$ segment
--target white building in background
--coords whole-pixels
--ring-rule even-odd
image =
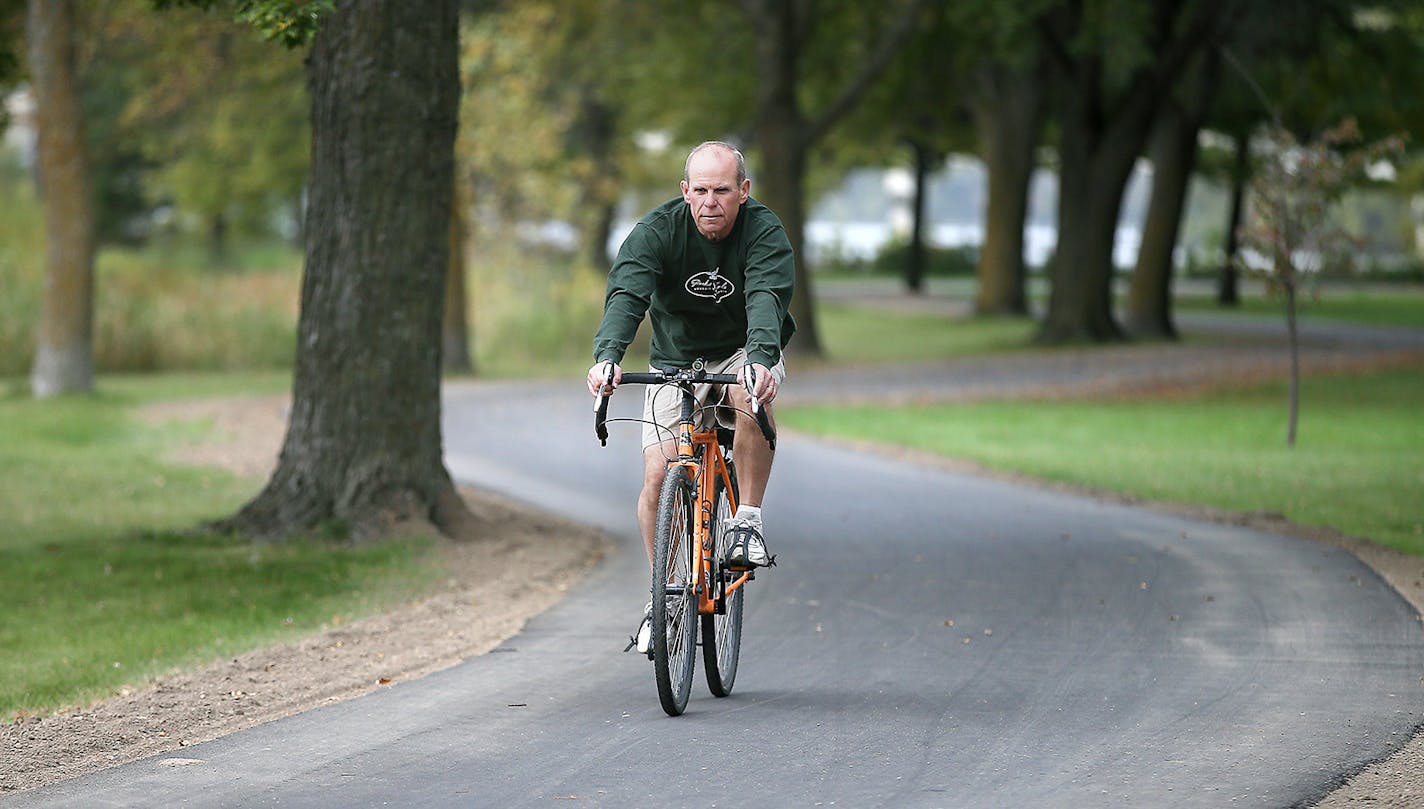
[[[815,203],[808,218],[806,238],[809,257],[817,265],[838,258],[868,261],[892,242],[909,238],[913,212],[913,175],[905,169],[860,169],[850,172],[838,186]],[[926,240],[931,246],[944,248],[982,245],[984,213],[987,201],[986,178],[982,163],[971,157],[954,156],[931,178],[926,207]],[[1056,244],[1057,177],[1053,172],[1040,170],[1033,177],[1030,195],[1030,209],[1025,235],[1025,258],[1030,266],[1041,266],[1052,254]],[[1121,268],[1135,264],[1150,186],[1150,168],[1139,165],[1129,185],[1114,252],[1114,260]]]
[[[34,163],[35,140],[34,127],[34,105],[33,98],[27,88],[21,88],[3,99],[10,122],[0,141],[5,149],[15,151],[26,168],[32,167]]]

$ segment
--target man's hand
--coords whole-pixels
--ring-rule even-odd
[[[760,404],[764,405],[769,404],[775,399],[777,392],[777,383],[771,371],[763,365],[756,363],[746,363],[739,372],[738,377],[743,386],[747,386],[748,372],[752,373],[754,382],[751,392]]]
[[[596,364],[589,369],[587,380],[589,392],[592,396],[607,395],[611,394],[621,380],[621,367],[609,361],[603,361]],[[612,371],[612,383],[608,384],[610,367]]]

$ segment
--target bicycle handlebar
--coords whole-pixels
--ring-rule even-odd
[[[620,384],[671,384],[686,383],[720,385],[739,384],[738,376],[734,374],[714,374],[698,369],[646,372],[624,372],[620,378]],[[771,450],[775,450],[777,437],[776,432],[760,402],[753,396],[750,403],[757,423]],[[596,397],[594,405],[596,435],[600,440],[602,446],[606,446],[608,435],[606,420],[608,404],[611,394],[603,394]],[[608,382],[611,383],[612,369],[610,365]]]

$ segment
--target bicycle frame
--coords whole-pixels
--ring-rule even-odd
[[[700,431],[695,425],[696,401],[689,386],[679,384],[682,394],[682,411],[677,440],[678,456],[668,461],[668,469],[683,467],[693,483],[697,517],[693,527],[693,540],[698,551],[693,557],[692,581],[697,582],[698,614],[715,614],[725,611],[725,597],[740,588],[753,578],[753,570],[740,571],[741,575],[724,587],[719,587],[720,582],[713,579],[718,567],[713,560],[716,482],[720,479],[728,496],[730,507],[734,513],[737,507],[730,471],[721,448],[716,428]]]

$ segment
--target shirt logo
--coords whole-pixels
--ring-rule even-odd
[[[735,290],[734,284],[728,279],[719,275],[720,266],[712,270],[695,274],[688,278],[685,287],[690,294],[698,297],[712,299],[716,304],[733,294]]]

